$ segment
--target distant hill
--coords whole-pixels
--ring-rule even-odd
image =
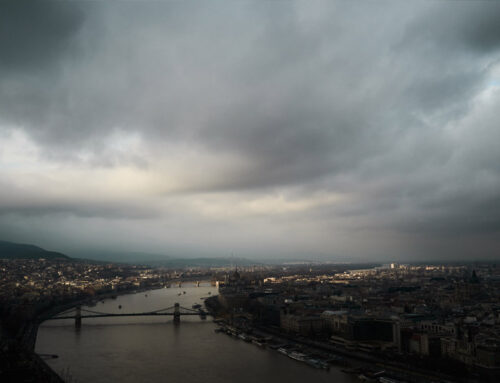
[[[139,264],[144,262],[144,260],[155,262],[159,262],[171,259],[171,257],[163,254],[149,253],[145,252],[119,251],[83,250],[80,251],[76,251],[74,255],[80,258],[88,258],[97,259],[103,262],[120,263]]]
[[[33,245],[27,244],[21,244],[3,241],[0,241],[0,259],[37,259],[41,258],[50,259],[71,259],[68,256],[61,253],[52,251],[48,251],[42,248]]]
[[[242,258],[224,258],[177,258],[161,260],[148,260],[146,259],[140,263],[156,267],[182,268],[187,267],[218,267],[241,266],[250,266],[260,264],[260,262],[253,261]]]
[[[182,268],[187,267],[214,267],[241,266],[249,266],[263,263],[259,261],[253,261],[242,258],[228,257],[229,258],[219,257],[180,257],[164,254],[133,251],[101,251],[97,250],[74,255],[86,258],[98,259],[102,262],[121,263],[141,265],[146,265],[154,267]]]

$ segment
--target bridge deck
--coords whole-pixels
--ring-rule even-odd
[[[81,318],[89,318],[110,317],[120,317],[143,316],[174,316],[174,313],[131,313],[113,314],[97,314],[81,315]],[[198,313],[192,312],[194,313],[180,313],[181,316],[189,315],[192,316],[209,315],[205,312]],[[75,319],[75,315],[71,316],[66,316],[54,317],[48,319],[50,320],[65,319]]]

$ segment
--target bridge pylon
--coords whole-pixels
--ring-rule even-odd
[[[180,315],[181,317],[180,311],[180,307],[179,303],[175,303],[174,306],[174,312],[173,316],[174,324],[180,324]]]
[[[75,328],[80,330],[82,322],[81,313],[81,307],[79,304],[76,308],[75,315]]]

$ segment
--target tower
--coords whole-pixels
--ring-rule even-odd
[[[180,307],[179,303],[175,303],[174,306],[174,324],[180,324]]]
[[[76,308],[75,319],[75,328],[80,330],[82,321],[81,314],[81,307],[79,304]]]

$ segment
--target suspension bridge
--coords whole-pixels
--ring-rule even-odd
[[[193,309],[182,307],[177,302],[172,306],[152,311],[135,313],[111,313],[101,312],[85,309],[79,306],[58,314],[57,315],[47,319],[48,320],[70,319],[74,319],[76,328],[80,328],[82,323],[82,318],[123,317],[146,316],[172,316],[175,324],[180,324],[180,316],[198,316],[202,319],[206,319],[208,313],[200,308],[201,309]]]

